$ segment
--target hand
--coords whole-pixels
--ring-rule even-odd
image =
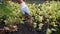
[[[19,4],[23,2],[23,0],[17,0],[17,1]]]

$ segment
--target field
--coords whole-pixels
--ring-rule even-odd
[[[36,34],[38,33],[38,34],[40,33],[40,30],[42,34],[60,34],[60,1],[51,1],[49,2],[49,1],[46,1],[42,3],[34,3],[34,2],[33,3],[26,2],[26,3],[30,10],[31,19],[32,21],[31,22],[32,22],[32,25],[31,25],[32,27],[27,27],[27,26],[20,25],[19,27],[24,28],[20,31],[24,30],[28,28],[29,29],[29,33],[30,33],[30,28],[33,28],[31,29],[31,32],[33,32]],[[20,23],[24,24],[25,21],[24,20],[25,20],[24,16],[22,14],[20,10],[19,4],[15,2],[12,2],[12,1],[3,1],[3,3],[2,4],[0,4],[0,25],[2,23],[2,18],[6,19],[4,21],[6,25],[10,25],[10,24],[19,24]],[[33,33],[31,33],[31,34],[33,34]],[[28,33],[25,33],[28,34]],[[33,30],[33,31],[32,30]],[[25,32],[25,31],[24,31]],[[35,32],[36,32],[36,33]],[[39,32],[39,33],[38,32]],[[23,33],[22,33],[23,34]]]

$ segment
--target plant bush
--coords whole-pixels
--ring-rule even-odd
[[[46,26],[47,27],[47,32],[45,33],[50,34],[52,31],[56,31],[60,29],[58,28],[60,24],[60,22],[59,21],[60,20],[59,17],[60,17],[60,2],[59,1],[51,1],[51,2],[48,2],[48,1],[45,2],[41,4],[40,2],[39,4],[35,4],[35,3],[31,4],[26,2],[26,4],[27,4],[30,10],[31,18],[32,18],[33,27],[36,28],[38,22],[39,25],[38,26],[40,27],[38,29],[42,29],[42,27],[43,25],[47,24],[48,26]],[[4,1],[2,4],[0,4],[0,18],[2,18],[3,15],[6,15],[7,16],[7,18],[5,22],[6,22],[6,24],[12,24],[12,23],[24,23],[23,19],[24,20],[24,18],[21,12],[20,12],[20,8],[18,3],[16,3],[11,1]],[[59,20],[58,19],[59,19]]]

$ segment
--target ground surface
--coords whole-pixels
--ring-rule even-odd
[[[9,33],[8,32],[4,34],[46,34],[44,32],[38,31],[34,28],[33,27],[29,27],[23,24],[19,24],[17,25],[18,27],[18,31]]]

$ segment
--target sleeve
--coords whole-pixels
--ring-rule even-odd
[[[30,14],[30,12],[28,6],[24,3],[26,2],[22,2],[20,5],[21,12],[24,14],[27,13],[29,16]]]

